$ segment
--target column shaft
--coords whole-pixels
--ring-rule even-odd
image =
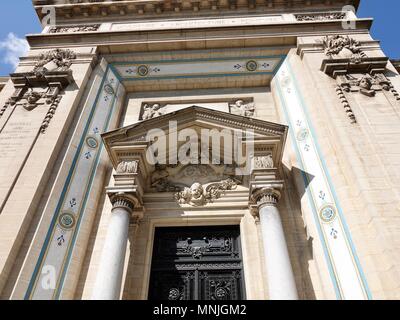
[[[259,213],[264,247],[266,268],[269,290],[269,296],[271,300],[297,300],[298,298],[294,276],[290,260],[284,233],[279,212],[275,205],[260,205]]]
[[[128,239],[130,212],[126,207],[115,207],[112,211],[109,225],[103,250],[99,269],[92,297],[95,300],[120,300],[123,273]]]

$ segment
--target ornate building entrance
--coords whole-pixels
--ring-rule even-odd
[[[149,1],[145,0],[32,0],[40,19],[47,19],[49,10],[57,15],[55,25],[27,38],[31,49],[4,86],[0,80],[0,299],[65,300],[78,299],[111,300],[179,299],[225,300],[245,298],[249,300],[340,299],[400,299],[400,218],[400,76],[369,32],[372,19],[358,18],[348,5],[358,6],[360,0],[212,0]]]
[[[225,226],[221,227],[194,227],[172,228],[156,228],[155,237],[149,295],[149,299],[166,300],[240,300],[245,298],[242,259],[239,226]]]

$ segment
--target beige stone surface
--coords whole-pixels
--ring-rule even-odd
[[[400,243],[398,236],[400,228],[400,99],[400,78],[397,64],[388,63],[385,73],[393,86],[390,90],[378,90],[373,98],[356,91],[345,94],[358,122],[352,125],[335,90],[337,81],[320,70],[322,60],[326,58],[321,41],[326,34],[346,34],[359,41],[366,57],[383,58],[384,54],[378,41],[369,34],[371,19],[359,19],[351,13],[348,17],[357,20],[356,29],[344,31],[340,20],[330,18],[299,21],[295,14],[318,15],[337,13],[347,1],[320,2],[314,1],[305,9],[302,2],[284,2],[282,7],[267,8],[259,0],[254,8],[247,1],[218,1],[214,8],[209,1],[202,1],[198,8],[193,1],[185,1],[183,6],[167,4],[160,12],[157,5],[150,5],[144,10],[126,11],[126,4],[90,3],[94,7],[102,5],[107,14],[94,10],[85,15],[79,8],[72,14],[64,7],[65,1],[57,1],[58,25],[68,29],[54,34],[48,26],[42,34],[27,36],[32,49],[20,62],[17,72],[31,72],[41,52],[58,48],[69,48],[78,54],[71,67],[75,82],[68,87],[45,134],[35,135],[45,113],[41,108],[28,113],[19,107],[8,108],[0,119],[0,207],[4,204],[0,213],[0,299],[23,299],[25,295],[89,114],[90,108],[98,93],[106,67],[112,64],[195,59],[218,59],[286,55],[294,74],[325,163],[348,227],[361,266],[374,299],[400,299]],[[242,186],[237,190],[229,192],[216,203],[197,210],[177,206],[170,195],[145,194],[143,216],[137,228],[131,225],[124,269],[122,299],[147,299],[155,227],[161,226],[240,225],[247,299],[268,299],[268,280],[266,275],[260,227],[248,210],[248,186]],[[256,106],[254,117],[261,120],[288,125],[273,74],[249,74],[245,76],[222,76],[163,80],[123,81],[123,94],[110,120],[110,128],[119,128],[137,123],[146,103],[158,103],[183,107],[194,104],[213,109],[224,108],[239,99],[249,100]],[[336,299],[325,250],[305,188],[294,140],[288,135],[280,170],[284,186],[279,206],[290,258],[300,299]],[[104,189],[114,183],[113,172],[108,155],[104,151],[97,167],[90,199],[86,208],[59,299],[91,299],[112,207]],[[14,92],[14,85],[5,78],[0,78],[0,109]],[[39,13],[46,1],[33,1]],[[76,28],[97,25],[94,32]],[[5,141],[12,141],[6,158]],[[82,1],[73,5],[77,8],[89,4]],[[18,129],[17,122],[26,122],[30,123]]]

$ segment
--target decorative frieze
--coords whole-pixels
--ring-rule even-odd
[[[125,17],[130,15],[135,17],[158,14],[167,14],[167,15],[191,12],[197,13],[200,11],[214,11],[230,12],[238,10],[252,11],[257,9],[263,11],[267,11],[276,5],[274,0],[262,1],[250,0],[246,1],[236,0],[222,0],[202,1],[196,0],[174,1],[155,0],[150,2],[143,0],[138,0],[134,1],[134,5],[129,1],[76,0],[67,0],[57,4],[55,8],[57,16],[68,19],[75,18],[79,19],[91,17],[92,18],[98,17],[117,16]],[[310,1],[305,0],[301,0],[294,2],[290,0],[279,1],[279,6],[289,7],[293,10],[304,10],[305,6],[310,8]],[[33,0],[41,19],[46,15],[41,10],[43,5],[54,5],[54,1],[48,0]],[[342,0],[337,3],[337,7],[352,4],[353,1]],[[71,8],[71,4],[74,4],[74,8]]]
[[[318,21],[337,20],[342,20],[346,18],[347,16],[348,15],[344,12],[338,12],[334,13],[327,13],[307,14],[295,14],[295,17],[297,21]]]
[[[86,32],[93,32],[97,31],[100,27],[102,25],[98,24],[94,24],[96,25],[89,25],[71,26],[51,27],[48,32],[51,33],[67,33]]]
[[[217,183],[213,183],[205,187],[199,183],[195,183],[189,188],[186,187],[184,190],[175,194],[175,198],[179,204],[187,204],[193,206],[203,206],[215,200],[220,198],[225,191],[230,190],[234,190],[237,186],[237,182],[232,179],[228,179]]]

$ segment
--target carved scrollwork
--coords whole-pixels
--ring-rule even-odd
[[[186,188],[182,191],[175,194],[175,198],[179,204],[188,204],[192,206],[203,206],[211,202],[216,199],[220,198],[225,191],[230,190],[234,190],[237,186],[237,182],[232,179],[228,179],[217,183],[213,183],[209,185],[205,188],[202,184],[198,183],[194,183],[190,188]]]

